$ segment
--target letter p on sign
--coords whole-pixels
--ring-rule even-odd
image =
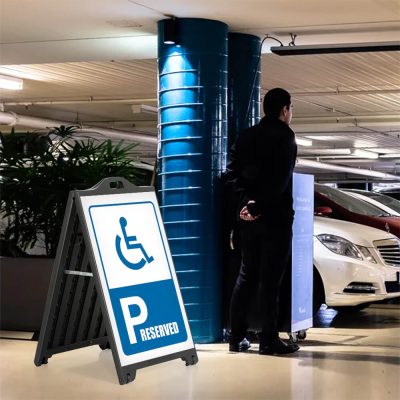
[[[120,301],[127,330],[129,338],[131,344],[137,344],[136,334],[135,336],[134,326],[139,325],[143,323],[147,320],[148,312],[147,307],[143,299],[137,296],[125,298],[120,299]],[[133,305],[139,306],[139,313],[136,317],[131,317],[129,307]]]

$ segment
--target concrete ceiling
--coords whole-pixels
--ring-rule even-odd
[[[268,33],[288,45],[291,33],[296,33],[296,45],[310,44],[355,43],[395,41],[400,40],[400,0],[339,0],[330,2],[318,0],[246,0],[188,2],[180,0],[164,2],[149,0],[71,0],[64,2],[49,0],[0,0],[0,74],[24,78],[24,89],[20,91],[0,90],[0,103],[4,105],[4,111],[29,116],[75,122],[149,135],[157,135],[157,115],[148,110],[140,111],[140,105],[156,106],[157,90],[156,41],[157,21],[168,16],[218,19],[228,24],[230,31],[254,34],[263,38]],[[299,137],[312,138],[312,147],[300,147],[299,154],[303,159],[360,168],[369,169],[400,176],[400,160],[396,158],[379,158],[375,160],[352,156],[333,158],[332,149],[368,150],[381,156],[400,153],[400,52],[359,53],[282,57],[269,53],[269,47],[277,45],[275,41],[268,39],[264,42],[262,60],[262,93],[275,86],[285,87],[292,93],[295,107],[293,127]],[[148,162],[155,159],[155,146],[147,144],[140,147],[140,156]],[[340,176],[335,172],[335,178],[342,179],[356,176],[348,173]],[[0,124],[0,131],[7,132],[10,127]],[[30,127],[16,126],[22,130]],[[313,168],[304,170],[317,171]]]

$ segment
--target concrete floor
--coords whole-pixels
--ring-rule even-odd
[[[29,339],[30,335],[19,334],[19,338],[9,339],[4,337],[15,337],[14,333],[2,332],[0,343],[0,400],[60,399],[71,400],[107,399],[213,400],[247,400],[264,399],[326,400],[330,399],[359,400],[400,399],[400,307],[391,305],[381,308],[369,308],[359,313],[345,316],[330,309],[320,310],[313,329],[308,330],[306,340],[302,342],[300,352],[286,356],[261,356],[256,353],[257,346],[249,353],[229,353],[226,344],[197,345],[199,364],[187,367],[180,359],[138,370],[135,381],[127,385],[119,386],[110,350],[100,351],[98,345],[53,356],[47,365],[35,368],[33,361],[37,343]]]

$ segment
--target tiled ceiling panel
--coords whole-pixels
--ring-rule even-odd
[[[72,97],[76,99],[85,97],[114,98],[118,96],[137,96],[150,95],[155,97],[157,83],[156,60],[136,60],[134,61],[93,62],[29,65],[0,66],[0,74],[8,74],[24,78],[24,91],[12,93],[8,92],[1,93],[3,100],[7,102],[11,98],[16,99],[55,99]]]

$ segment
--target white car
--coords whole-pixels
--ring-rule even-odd
[[[393,298],[400,297],[400,240],[392,234],[367,226],[339,220],[315,216],[314,224],[314,311],[318,310],[320,305],[324,303],[336,309],[360,309],[372,302]]]

